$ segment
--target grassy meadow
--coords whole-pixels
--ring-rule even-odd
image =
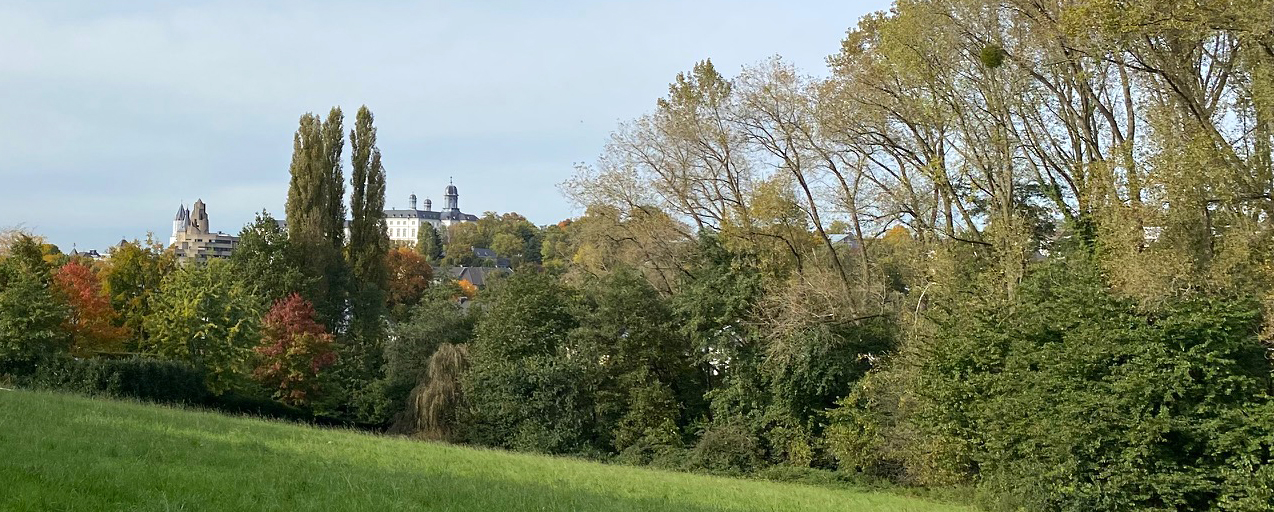
[[[969,509],[889,494],[687,474],[428,443],[175,408],[50,393],[0,390],[0,511],[70,510],[425,510],[470,511],[514,510],[565,511],[705,511],[709,510],[822,511],[826,510],[938,512]]]

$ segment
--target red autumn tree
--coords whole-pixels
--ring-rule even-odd
[[[64,327],[71,337],[71,352],[78,356],[87,356],[99,352],[119,351],[128,335],[128,329],[114,325],[119,315],[104,292],[100,278],[90,267],[79,262],[72,261],[57,268],[53,273],[53,282],[59,294],[69,306],[69,312]]]
[[[387,300],[390,306],[410,306],[418,303],[422,295],[428,287],[433,274],[433,269],[422,255],[408,248],[403,247],[394,249],[388,252],[386,257],[389,274]]]
[[[284,299],[279,300],[264,317],[262,323],[262,343],[255,351],[260,355],[260,362],[253,374],[258,381],[276,390],[275,395],[280,401],[293,405],[303,405],[315,399],[322,392],[321,371],[336,362],[337,355],[334,349],[334,339],[315,318],[315,311],[312,305],[298,294],[294,293]]]

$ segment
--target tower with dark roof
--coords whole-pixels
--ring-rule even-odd
[[[434,211],[432,201],[426,197],[423,202],[423,210],[418,208],[418,198],[414,193],[410,195],[407,209],[384,209],[383,223],[390,241],[396,244],[411,245],[416,243],[420,228],[426,224],[441,232],[445,232],[450,226],[460,223],[479,221],[477,216],[461,212],[458,203],[458,190],[452,181],[445,187],[443,208]]]
[[[174,230],[169,246],[176,254],[178,262],[205,262],[212,258],[224,258],[229,256],[238,244],[238,237],[218,232],[212,233],[206,206],[202,200],[197,200],[190,209],[182,205],[175,216],[173,226]]]
[[[458,203],[458,188],[449,180],[449,184],[446,188],[444,194],[445,205],[444,212],[459,212]]]
[[[175,243],[178,234],[184,232],[186,228],[190,223],[190,212],[182,202],[173,220],[172,229],[169,245]]]

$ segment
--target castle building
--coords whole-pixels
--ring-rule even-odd
[[[177,256],[180,262],[194,261],[203,263],[212,258],[224,258],[229,256],[238,243],[238,237],[219,232],[211,233],[205,204],[200,199],[193,204],[193,210],[185,208],[184,204],[180,206],[173,221],[173,229],[169,245]]]
[[[445,235],[447,228],[454,224],[478,221],[478,216],[461,212],[458,206],[458,189],[452,182],[444,190],[444,208],[439,211],[432,210],[432,201],[426,197],[423,203],[423,210],[417,208],[417,198],[415,194],[409,195],[409,209],[389,209],[384,211],[384,218],[389,238],[393,242],[408,245],[414,245],[417,239],[418,230],[424,223],[428,223]]]
[[[218,232],[211,232],[205,204],[198,199],[190,210],[181,204],[174,218],[169,244],[181,261],[205,262],[209,259],[228,257],[238,244],[238,237]],[[413,245],[417,242],[418,231],[423,224],[428,223],[445,236],[448,227],[455,224],[478,221],[478,216],[461,212],[458,205],[458,188],[450,183],[444,190],[444,209],[437,211],[432,210],[432,202],[426,198],[423,203],[423,210],[417,208],[417,198],[415,194],[409,195],[409,209],[388,209],[384,211],[384,219],[389,239],[399,245]],[[345,234],[349,238],[349,221],[346,221]],[[279,220],[279,226],[286,228],[286,220]]]

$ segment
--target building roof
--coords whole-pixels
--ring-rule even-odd
[[[422,210],[408,209],[390,209],[384,211],[384,217],[398,219],[405,218],[428,219],[440,220],[440,212]]]
[[[474,221],[480,220],[478,216],[457,211],[435,211],[404,209],[393,209],[384,211],[385,218],[402,219],[447,220]]]
[[[451,267],[446,269],[447,274],[454,279],[458,280],[465,280],[477,287],[482,289],[486,285],[488,280],[497,275],[503,275],[511,272],[511,270],[506,268],[486,267]]]
[[[463,213],[458,210],[449,210],[451,211],[440,212],[441,214],[440,218],[444,220],[476,221],[480,219],[476,215]]]

